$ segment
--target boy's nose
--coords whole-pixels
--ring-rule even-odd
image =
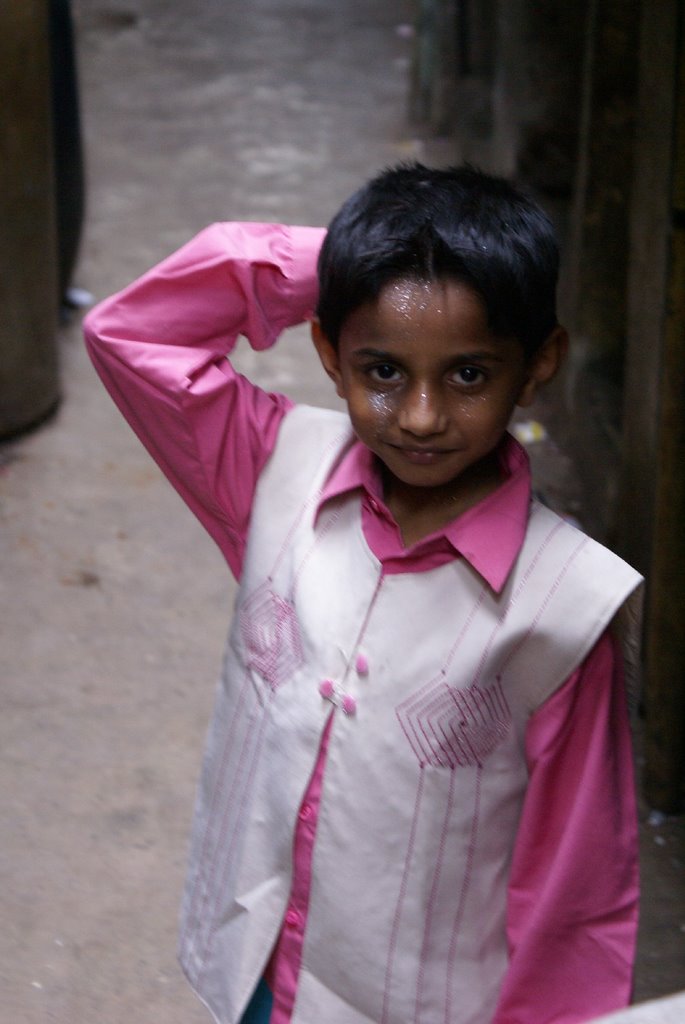
[[[399,423],[401,429],[418,437],[425,437],[444,431],[446,417],[442,405],[438,397],[429,389],[425,387],[417,388],[408,395],[400,410]]]

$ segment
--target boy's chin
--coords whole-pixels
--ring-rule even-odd
[[[386,493],[402,491],[406,494],[414,491],[417,500],[431,501],[439,497],[444,501],[455,501],[455,508],[464,504],[469,505],[478,501],[501,484],[501,474],[499,460],[495,452],[490,452],[475,462],[460,466],[454,452],[432,455],[425,453],[404,453],[401,458],[383,459],[379,456]]]

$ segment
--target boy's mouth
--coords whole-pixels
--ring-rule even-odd
[[[405,458],[410,462],[421,465],[426,465],[431,464],[453,453],[451,449],[441,448],[407,447],[398,445],[393,447]]]

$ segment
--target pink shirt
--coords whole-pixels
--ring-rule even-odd
[[[97,307],[86,320],[86,337],[93,361],[110,393],[160,466],[215,539],[236,577],[240,576],[255,486],[292,403],[284,396],[265,393],[233,371],[225,356],[242,332],[258,350],[270,346],[284,328],[310,317],[316,300],[315,260],[324,233],[318,229],[249,224],[216,224],[123,292]],[[636,822],[630,739],[620,665],[607,634],[573,675],[530,719],[525,743],[530,780],[517,837],[509,884],[507,915],[510,961],[493,1024],[575,1024],[629,1002],[637,918]],[[346,491],[360,491],[363,523],[366,540],[386,572],[420,572],[456,557],[465,557],[496,591],[502,588],[525,535],[531,481],[526,455],[511,438],[500,448],[503,482],[499,489],[444,529],[406,550],[397,526],[384,503],[380,478],[369,451],[357,444],[328,480],[321,504]],[[326,729],[294,837],[294,869],[290,902],[267,975],[275,993],[271,1024],[287,1024],[294,1002],[307,915],[311,867],[328,735]]]

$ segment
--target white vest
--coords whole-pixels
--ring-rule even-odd
[[[527,720],[582,661],[640,579],[630,566],[535,502],[526,539],[503,591],[498,596],[463,558],[424,572],[384,576],[362,533],[359,494],[344,495],[315,512],[321,487],[353,439],[346,415],[301,406],[289,413],[258,487],[243,578],[211,727],[197,805],[180,945],[181,962],[194,988],[221,1024],[239,1021],[281,929],[291,881],[293,835],[301,802],[315,765],[324,724],[333,713],[314,857],[311,899],[293,1023],[305,1024],[482,1024],[491,1019],[507,963],[505,932],[506,893],[512,850],[527,781],[524,745]]]

